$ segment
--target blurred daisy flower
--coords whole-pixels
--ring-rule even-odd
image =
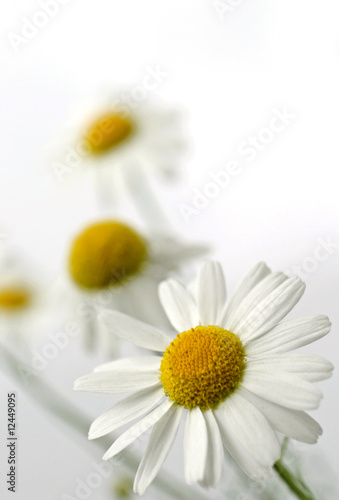
[[[21,350],[24,353],[28,344],[35,338],[36,341],[39,337],[39,331],[43,329],[46,325],[51,323],[50,319],[51,315],[49,296],[47,282],[41,276],[41,271],[38,272],[34,266],[19,255],[17,251],[9,248],[0,254],[0,322],[2,333],[1,338],[6,344],[11,345],[17,350]]]
[[[72,143],[63,152],[58,161],[53,161],[53,169],[59,181],[66,181],[76,174],[83,178],[85,171],[89,177],[89,182],[97,188],[97,197],[101,205],[116,200],[123,189],[127,190],[148,189],[145,174],[146,170],[167,180],[175,176],[178,169],[179,161],[185,145],[181,114],[178,110],[158,103],[149,97],[136,101],[130,98],[134,90],[126,88],[114,93],[104,90],[89,103],[88,98],[70,124],[68,141],[64,140],[65,143]]]
[[[86,336],[88,346],[93,347],[97,336],[107,349],[114,353],[116,345],[114,335],[106,335],[105,330],[97,321],[97,314],[104,307],[110,307],[125,312],[145,321],[166,321],[157,294],[157,286],[169,273],[179,269],[184,262],[207,253],[208,249],[205,245],[195,245],[183,244],[172,237],[159,234],[142,235],[125,223],[117,220],[103,220],[90,225],[82,230],[72,242],[68,259],[69,274],[74,286],[72,288],[75,293],[73,307],[82,320],[83,328],[87,332]]]
[[[218,262],[207,261],[201,267],[194,287],[186,288],[172,278],[160,284],[159,291],[161,302],[172,325],[178,333],[174,341],[159,329],[115,311],[101,312],[101,320],[111,332],[141,347],[164,353],[160,356],[145,356],[118,360],[99,366],[94,372],[75,381],[75,390],[109,393],[134,392],[130,396],[114,405],[93,422],[88,437],[94,439],[111,432],[137,418],[142,417],[118,438],[103,457],[108,459],[119,453],[148,429],[153,427],[146,450],[135,477],[134,491],[142,495],[160,469],[175,439],[182,416],[186,414],[184,442],[185,476],[188,483],[196,482],[205,487],[215,487],[223,474],[223,446],[247,475],[256,480],[264,479],[281,456],[281,447],[277,433],[308,443],[315,443],[322,429],[305,411],[317,408],[322,395],[318,388],[311,383],[330,377],[332,364],[318,356],[306,354],[289,354],[290,351],[321,338],[329,332],[330,324],[327,317],[320,315],[280,322],[296,304],[303,294],[305,287],[298,277],[289,278],[281,272],[272,272],[261,262],[241,282],[230,300],[226,301],[226,289],[222,269]]]

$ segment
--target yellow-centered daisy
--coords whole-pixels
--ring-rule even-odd
[[[315,443],[322,429],[305,411],[316,408],[321,398],[320,390],[311,383],[329,377],[333,368],[328,361],[318,356],[305,354],[292,354],[288,352],[326,335],[330,329],[328,317],[320,315],[280,322],[301,298],[305,285],[296,277],[289,278],[281,272],[272,273],[264,263],[257,264],[239,285],[231,299],[227,301],[224,277],[219,262],[207,261],[200,268],[196,285],[188,288],[173,280],[164,281],[159,288],[160,299],[170,321],[178,334],[174,341],[158,329],[115,311],[105,311],[100,314],[101,320],[110,331],[144,348],[162,352],[162,356],[146,356],[119,360],[98,367],[94,372],[76,381],[74,389],[110,393],[133,392],[130,396],[116,404],[93,422],[89,434],[90,439],[97,438],[141,417],[115,441],[103,458],[108,459],[123,450],[149,428],[153,427],[146,450],[135,477],[134,491],[142,495],[158,472],[174,441],[182,416],[186,413],[184,444],[185,473],[187,482],[196,482],[206,487],[214,487],[220,479],[223,465],[223,447],[249,476],[256,480],[263,480],[280,457],[281,447],[276,432],[307,443]]]

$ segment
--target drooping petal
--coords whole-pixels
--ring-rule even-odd
[[[243,388],[238,388],[238,393],[259,409],[263,414],[273,428],[284,435],[302,442],[312,444],[317,442],[318,437],[322,434],[322,430],[319,424],[311,417],[307,413],[286,408],[259,397]]]
[[[280,370],[271,370],[259,369],[254,364],[253,368],[248,361],[241,385],[255,394],[269,401],[288,408],[298,410],[303,410],[314,409],[318,407],[322,394],[318,388],[313,384],[300,378],[296,375],[284,372]]]
[[[167,456],[169,452],[177,433],[182,413],[183,407],[178,405],[172,405],[165,415],[154,425],[147,447],[136,474],[133,488],[135,493],[144,494],[145,490],[154,479]]]
[[[300,299],[304,292],[305,286],[303,282],[297,277],[293,277],[286,280],[257,305],[247,316],[239,320],[234,330],[245,344],[251,340],[260,337],[277,325],[290,311]]]
[[[226,302],[226,288],[224,276],[222,268],[219,262],[213,261],[205,261],[201,266],[198,275],[198,288],[197,301],[201,325],[216,325],[222,311]]]
[[[175,329],[179,332],[185,331],[195,327],[195,326],[199,325],[199,318],[197,306],[190,292],[180,283],[171,279],[160,283],[159,288],[159,294],[160,300],[169,320]]]
[[[237,309],[242,302],[252,289],[266,276],[271,272],[269,268],[264,263],[260,262],[252,269],[250,271],[239,284],[234,293],[230,299],[225,305],[218,321],[218,326],[225,328],[227,328],[228,319],[232,316],[235,309]]]
[[[307,354],[297,354],[285,354],[257,357],[251,360],[251,367],[273,372],[276,370],[281,370],[290,373],[295,374],[305,380],[313,382],[323,380],[330,377],[334,367],[329,361],[317,355]]]
[[[148,349],[161,352],[165,351],[171,340],[168,336],[156,328],[117,311],[104,310],[99,315],[99,321],[103,322],[109,331],[133,343],[138,346]]]
[[[207,428],[203,414],[200,409],[197,407],[188,412],[185,425],[184,446],[184,451],[185,473],[186,481],[190,484],[203,480],[207,460],[208,442],[208,433]]]
[[[330,331],[331,324],[326,315],[315,315],[291,320],[280,324],[276,326],[265,335],[261,337],[249,341],[246,347],[247,356],[258,355],[265,353],[281,353],[293,350],[313,342],[323,337]]]
[[[250,477],[256,480],[261,480],[265,478],[273,465],[280,457],[281,449],[275,433],[263,415],[258,409],[245,399],[236,393],[234,393],[223,402],[214,412],[215,417],[219,427],[224,446],[239,465]]]
[[[119,402],[99,416],[91,425],[89,433],[89,439],[95,439],[111,432],[148,412],[164,395],[163,385],[159,384],[158,385],[138,391],[125,399]]]
[[[108,460],[110,458],[114,456],[124,449],[133,442],[141,435],[147,431],[151,427],[157,423],[165,414],[171,407],[173,403],[166,399],[144,417],[132,426],[126,431],[117,438],[113,444],[107,451],[103,457],[104,460]]]
[[[201,482],[199,482],[202,486],[207,488],[216,486],[220,480],[222,472],[223,466],[224,453],[220,431],[212,410],[207,410],[203,412],[208,434],[208,445],[207,458],[204,476]]]

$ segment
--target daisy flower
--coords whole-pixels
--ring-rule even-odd
[[[186,413],[184,443],[185,476],[188,483],[196,482],[205,487],[215,487],[221,477],[223,464],[223,447],[249,476],[256,480],[264,479],[280,456],[281,449],[277,433],[308,443],[315,443],[322,429],[304,410],[317,409],[321,396],[319,389],[311,383],[329,377],[333,366],[319,356],[291,353],[290,351],[320,338],[330,331],[329,319],[321,315],[302,318],[280,323],[302,296],[305,286],[298,278],[271,271],[261,262],[242,281],[231,298],[227,302],[224,278],[220,263],[208,261],[201,266],[195,286],[187,288],[175,280],[168,280],[160,284],[159,291],[161,302],[172,325],[178,333],[174,341],[160,330],[115,311],[102,311],[101,320],[112,332],[142,347],[163,353],[162,356],[146,356],[119,360],[98,367],[94,372],[75,381],[75,390],[109,393],[133,392],[130,396],[114,405],[93,422],[89,434],[90,439],[98,438],[138,418],[142,417],[118,438],[104,456],[106,460],[123,450],[149,428],[153,427],[146,450],[135,477],[134,491],[142,495],[161,467],[174,441],[181,420]]]
[[[133,93],[133,89],[126,88],[112,92],[111,87],[109,93],[105,89],[89,103],[88,95],[86,102],[70,121],[68,141],[70,144],[52,165],[59,182],[74,178],[74,173],[83,178],[86,172],[90,184],[96,188],[98,201],[103,206],[113,203],[120,195],[122,190],[131,191],[136,203],[140,200],[146,203],[144,197],[139,194],[142,189],[150,198],[150,189],[145,175],[146,170],[167,180],[175,176],[185,143],[181,115],[178,110],[158,103],[149,97],[139,101],[132,101],[128,99]]]
[[[106,348],[116,349],[115,336],[107,333],[105,328],[97,322],[97,314],[104,307],[110,307],[125,312],[145,321],[162,321],[168,324],[157,295],[158,284],[167,277],[169,273],[179,269],[182,263],[205,254],[208,250],[207,246],[183,244],[168,235],[155,234],[143,235],[124,222],[116,220],[101,220],[84,228],[74,239],[71,245],[68,258],[68,267],[75,294],[73,306],[87,323],[86,328],[88,345],[92,346],[96,336],[100,338]]]
[[[48,282],[41,278],[41,273],[28,262],[19,255],[14,248],[7,248],[0,256],[0,326],[2,331],[1,340],[26,354],[28,345],[33,339],[37,340],[37,330],[45,328],[47,324],[51,324],[51,314],[52,302],[50,299]]]

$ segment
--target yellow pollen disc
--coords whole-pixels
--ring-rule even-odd
[[[85,288],[92,289],[97,289],[104,288],[111,285],[117,285],[134,274],[138,272],[147,258],[147,250],[146,245],[142,238],[133,230],[127,226],[118,222],[110,221],[95,224],[84,230],[74,241],[71,249],[69,261],[69,267],[70,273],[75,283]]]
[[[128,138],[134,130],[134,126],[131,120],[116,113],[112,113],[103,116],[93,123],[88,132],[86,133],[87,145],[91,153],[96,155],[101,154],[115,147]]]
[[[0,289],[0,308],[4,310],[11,311],[16,311],[25,307],[28,306],[31,300],[31,296],[30,292],[26,289],[22,288],[18,286],[18,287],[13,286],[8,288]]]
[[[243,347],[239,338],[233,333],[216,326],[198,326],[181,333],[173,340],[164,353],[160,368],[161,374],[160,378],[166,395],[173,401],[189,409],[199,406],[202,411],[215,407],[235,390],[242,377],[245,365],[245,356]]]

